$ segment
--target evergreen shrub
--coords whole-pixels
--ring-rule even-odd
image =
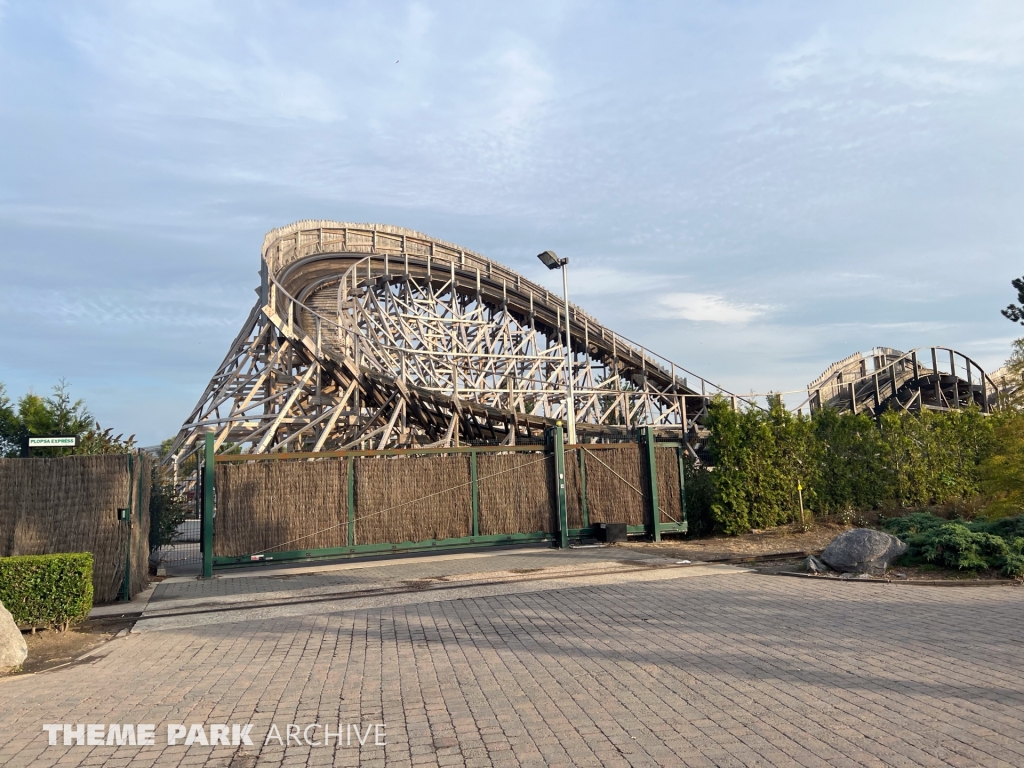
[[[93,595],[92,573],[93,569],[93,554],[86,552],[6,557],[0,558],[0,600],[20,627],[65,629],[87,617],[92,607]]]

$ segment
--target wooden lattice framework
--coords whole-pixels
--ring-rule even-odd
[[[172,445],[170,456],[179,464],[195,451],[203,434],[214,432],[218,452],[232,446],[246,453],[291,452],[537,442],[546,427],[566,418],[567,358],[562,299],[504,266],[470,251],[407,229],[380,225],[305,220],[268,233],[263,244],[259,297],[242,329]],[[644,424],[695,447],[709,397],[720,394],[736,402],[740,398],[609,330],[575,306],[570,307],[572,369],[579,440],[623,439]]]
[[[891,348],[877,347],[867,357],[858,352],[833,364],[808,386],[808,404],[811,411],[823,408],[831,408],[840,412],[867,412],[876,417],[889,408],[907,411],[933,410],[959,410],[974,405],[987,414],[1000,406],[1000,389],[990,376],[972,359],[962,353],[947,347],[918,348],[906,353]]]

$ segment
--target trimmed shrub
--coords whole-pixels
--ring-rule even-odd
[[[934,534],[946,521],[930,513],[924,512],[916,512],[905,516],[889,519],[883,523],[883,528],[888,532],[905,541],[917,535],[924,534]]]
[[[1024,576],[1024,537],[996,535],[996,530],[1011,534],[1024,528],[1024,516],[993,521],[982,519],[971,521],[946,521],[927,513],[915,513],[905,517],[891,519],[883,523],[883,528],[908,543],[908,549],[901,561],[907,563],[930,563],[960,570],[975,571],[985,569],[999,569],[1007,576],[1016,577]]]
[[[1024,515],[991,520],[987,519],[979,519],[971,522],[972,530],[988,533],[1001,537],[1009,541],[1019,538],[1024,538]]]
[[[1024,555],[1019,554],[1011,554],[1006,559],[1003,568],[1003,572],[1008,576],[1015,578],[1021,578],[1024,574]],[[1021,551],[1021,545],[1024,545],[1024,540],[1018,540],[1017,549],[1018,553]]]
[[[19,556],[0,558],[0,600],[11,613],[16,623],[21,627],[66,629],[73,624],[85,619],[92,607],[93,595],[92,575],[93,559],[92,553],[63,553],[59,554]]]
[[[955,569],[975,571],[990,567],[990,562],[994,565],[1001,564],[1009,553],[1009,549],[1003,538],[972,531],[964,524],[952,522],[947,523],[936,529],[930,541],[925,547],[925,556],[928,561]]]

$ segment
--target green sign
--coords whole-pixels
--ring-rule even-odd
[[[31,448],[56,447],[77,447],[78,438],[74,436],[51,436],[47,437],[28,437],[28,446]]]

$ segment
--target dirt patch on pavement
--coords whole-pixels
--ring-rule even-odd
[[[621,547],[646,553],[696,561],[748,556],[757,557],[794,552],[819,552],[835,537],[851,527],[837,524],[821,524],[804,533],[796,526],[784,526],[779,528],[732,537],[715,537],[690,540],[686,539],[664,540],[660,543],[648,542],[630,542],[615,544]]]
[[[33,633],[23,633],[28,647],[28,657],[19,671],[12,674],[26,674],[46,670],[72,661],[98,646],[112,639],[118,630],[117,628],[93,628],[86,627],[63,632],[44,630]]]

